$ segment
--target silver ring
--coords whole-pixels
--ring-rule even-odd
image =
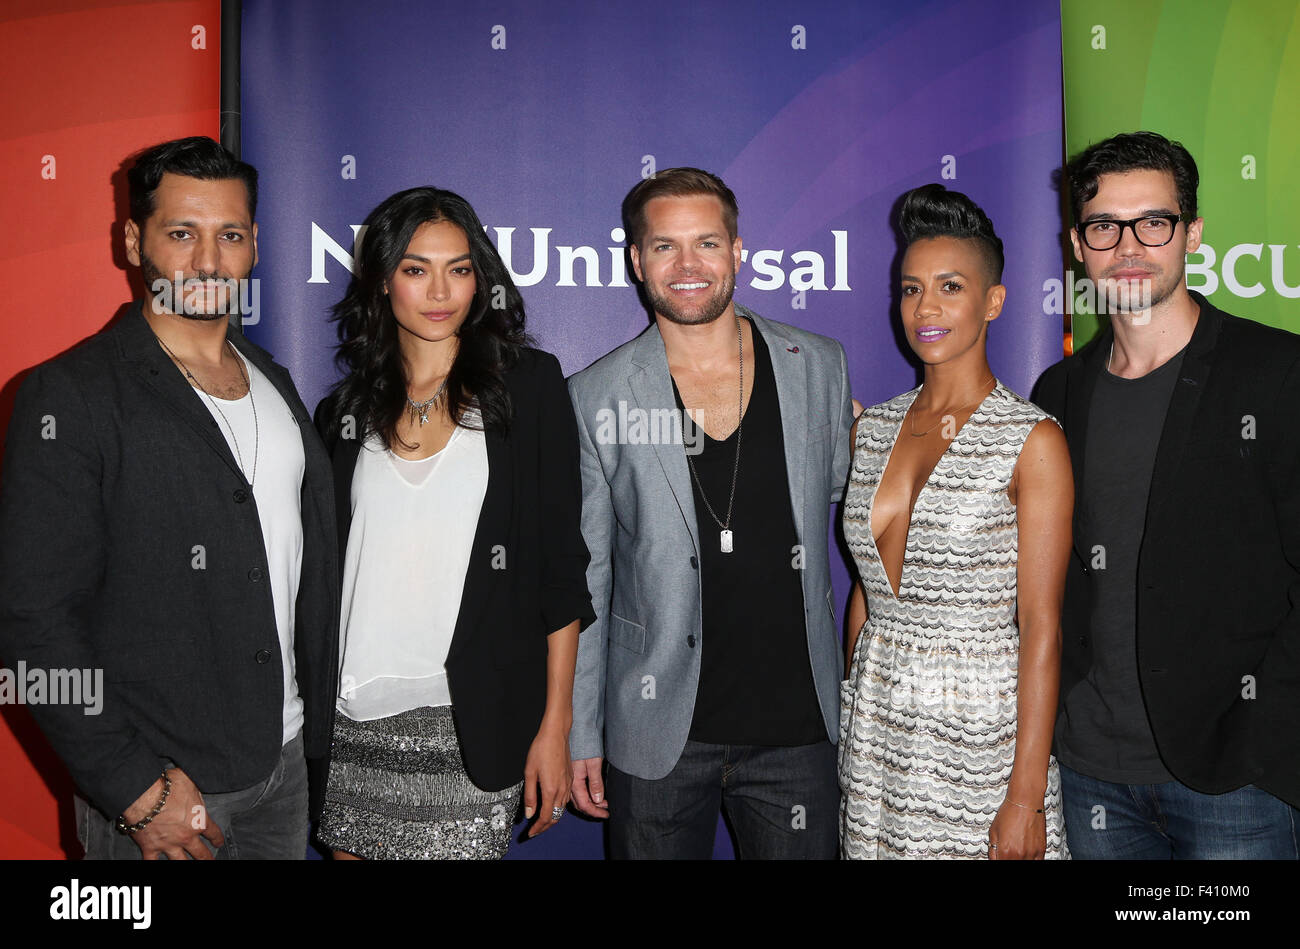
[[[564,814],[564,809],[561,807],[553,807],[551,813],[551,817],[553,821],[559,820]]]

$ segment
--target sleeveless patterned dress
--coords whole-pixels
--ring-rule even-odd
[[[860,418],[843,519],[844,533],[863,580],[869,616],[856,644],[848,680],[841,684],[839,762],[842,855],[847,859],[920,858],[987,858],[989,829],[1005,797],[1013,763],[1017,723],[1017,512],[1005,494],[1021,449],[1034,424],[1049,416],[998,382],[956,435],[918,495],[909,528],[898,596],[893,592],[875,545],[870,520],[875,493],[918,388],[866,410]],[[1061,808],[1059,770],[1051,758],[1045,796],[1048,859],[1068,858]]]

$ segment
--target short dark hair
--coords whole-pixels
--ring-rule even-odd
[[[734,194],[718,176],[700,169],[688,167],[677,167],[663,170],[639,182],[624,199],[622,209],[624,224],[629,244],[639,246],[646,228],[645,207],[651,200],[661,197],[684,197],[700,195],[713,195],[722,203],[723,219],[730,239],[734,241],[737,235],[738,206]]]
[[[250,220],[256,219],[258,173],[253,166],[239,159],[217,142],[207,136],[193,136],[157,144],[139,153],[128,172],[130,216],[141,228],[154,211],[156,191],[164,174],[170,173],[203,180],[241,180],[246,188]]]
[[[477,399],[483,428],[503,432],[509,428],[512,407],[503,376],[527,343],[524,303],[504,263],[471,205],[455,192],[428,186],[409,189],[389,196],[367,216],[356,252],[353,276],[341,301],[332,308],[340,340],[335,360],[347,373],[334,389],[336,410],[326,430],[332,438],[345,414],[356,418],[361,435],[376,433],[390,449],[401,442],[395,428],[408,406],[406,373],[390,298],[384,291],[403,258],[417,230],[425,223],[451,222],[466,234],[476,283],[473,304],[459,331],[459,348],[446,382],[445,404],[452,420],[460,426],[472,399]]]
[[[942,184],[932,183],[914,189],[905,195],[900,212],[898,226],[907,244],[924,239],[943,237],[950,237],[975,241],[980,250],[991,286],[1001,283],[1005,260],[1003,246],[988,215],[964,193],[947,190]]]
[[[1080,223],[1082,205],[1096,196],[1101,175],[1142,170],[1171,172],[1175,183],[1180,212],[1193,221],[1197,216],[1197,193],[1199,174],[1195,161],[1183,145],[1150,131],[1138,131],[1116,135],[1091,145],[1075,157],[1065,168],[1074,223]]]

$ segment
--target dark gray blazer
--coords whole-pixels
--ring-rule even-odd
[[[83,792],[112,817],[122,812],[156,779],[166,758],[183,768],[203,793],[243,789],[267,777],[279,761],[282,739],[282,664],[256,500],[209,411],[156,341],[137,302],[118,323],[30,373],[21,387],[8,432],[0,500],[0,654],[9,666],[104,670],[102,713],[87,716],[81,706],[33,705],[29,709]],[[305,709],[304,739],[308,757],[328,754],[337,677],[338,569],[330,463],[288,373],[263,350],[232,332],[234,346],[272,381],[298,421],[306,460],[302,493],[303,555],[295,631],[296,678]]]
[[[678,761],[689,733],[699,679],[701,649],[708,648],[703,629],[698,527],[690,474],[682,444],[616,444],[603,437],[601,420],[635,408],[658,413],[676,409],[664,343],[657,326],[652,327],[568,380],[578,424],[583,484],[582,528],[592,560],[586,576],[598,619],[581,634],[574,690],[574,715],[569,747],[575,759],[603,756],[621,770],[649,780],[665,777]],[[851,400],[844,348],[835,340],[762,318],[737,304],[736,311],[752,320],[769,348],[779,401],[794,526],[804,553],[802,582],[809,660],[829,741],[837,741],[839,716],[838,687],[843,660],[833,604],[828,551],[830,506],[842,496],[850,461]]]

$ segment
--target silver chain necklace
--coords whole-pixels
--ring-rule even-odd
[[[743,334],[739,316],[736,316],[740,370],[740,378],[738,412],[738,423],[736,431],[736,446],[732,480],[725,522],[718,518],[708,500],[697,472],[691,455],[687,455],[688,465],[707,511],[720,529],[720,548],[722,553],[731,553],[734,549],[734,533],[729,527],[731,522],[740,460],[741,438],[743,422]]]
[[[245,371],[242,360],[228,338],[224,341],[234,355],[241,377],[247,388],[254,421],[254,440],[252,473],[251,477],[247,474],[242,457],[242,453],[233,427],[221,407],[182,361],[155,332],[155,336],[172,359],[181,367],[188,379],[192,381],[207,398],[209,402],[220,415],[229,430],[239,468],[245,475],[251,489],[255,481],[260,443],[260,432],[254,396],[252,391],[251,380]]]
[[[447,383],[448,375],[429,399],[419,403],[412,400],[408,394],[407,401],[412,411],[413,421],[417,412],[419,417],[418,422],[422,426],[428,422],[428,410],[442,395]]]

